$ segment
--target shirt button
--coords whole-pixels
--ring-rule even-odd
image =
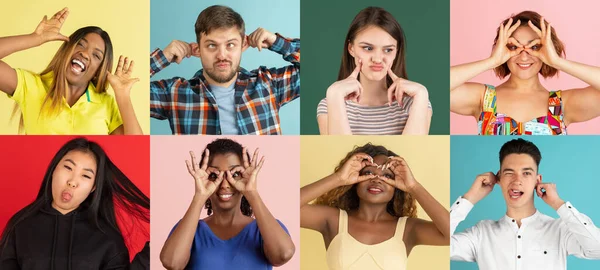
[[[544,251],[544,254],[547,254],[547,251]]]
[[[573,208],[570,206],[568,206],[568,208]]]
[[[456,202],[456,204],[459,204],[461,202]]]
[[[519,255],[516,257],[519,259],[522,257]]]
[[[512,222],[515,222],[514,218],[513,220],[512,218]]]
[[[584,225],[587,225],[587,223],[584,223]]]
[[[519,240],[521,237],[519,234],[518,236]]]

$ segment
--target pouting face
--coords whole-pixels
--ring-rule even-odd
[[[52,177],[52,195],[53,199],[52,206],[58,211],[64,214],[68,213],[78,208],[83,201],[95,190],[95,179],[97,171],[97,163],[93,153],[74,150],[67,153],[60,161],[54,170]]]
[[[66,76],[69,84],[74,85],[87,85],[95,77],[98,72],[98,70],[102,63],[106,49],[105,47],[105,43],[101,36],[95,33],[88,33],[76,44],[72,55],[67,66]]]
[[[356,186],[357,193],[360,200],[366,202],[374,204],[386,204],[393,199],[395,188],[392,186],[386,183],[380,178],[374,178],[369,180],[358,183]],[[387,163],[388,157],[384,155],[378,155],[373,158],[373,162],[379,166],[367,166],[361,170],[360,175],[374,175],[382,177],[386,177],[390,179],[394,179],[394,174],[388,167],[383,170],[383,165]]]
[[[518,55],[511,57],[507,62],[508,67],[512,75],[517,77],[520,79],[529,79],[538,75],[542,67],[543,63],[539,58],[531,55],[526,51],[523,51]],[[513,32],[512,37],[520,44],[507,44],[509,50],[517,50],[519,46],[527,46],[533,41],[539,38],[535,32],[528,26],[520,26]],[[538,51],[542,46],[538,44],[530,48],[532,50]]]
[[[227,211],[235,208],[239,208],[241,203],[242,194],[239,192],[225,179],[226,175],[222,174],[224,178],[220,185],[210,198],[213,211],[219,212],[220,211]],[[231,171],[234,180],[238,180],[241,179],[241,173],[235,170],[243,167],[242,162],[237,154],[233,153],[226,153],[224,154],[218,154],[211,156],[211,160],[208,168],[209,180],[215,181],[219,172]]]
[[[381,28],[376,26],[367,26],[367,27],[359,31],[353,41],[348,46],[349,53],[354,57],[355,65],[359,65],[359,60],[362,61],[361,75],[368,80],[378,81],[386,78],[387,71],[396,58],[398,41],[391,36],[391,35]]]
[[[520,208],[526,206],[531,203],[533,203],[535,186],[541,181],[541,176],[537,172],[537,165],[532,157],[526,154],[508,154],[502,162],[499,178],[499,182],[504,197],[508,207],[515,208]]]
[[[241,55],[247,46],[244,44],[242,36],[237,27],[212,30],[209,34],[201,33],[199,48],[200,56],[205,74],[210,78],[218,83],[225,83],[231,81],[236,75],[238,71],[241,59]]]

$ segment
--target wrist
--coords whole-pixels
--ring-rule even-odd
[[[505,63],[507,61],[502,61],[502,59],[499,59],[493,56],[490,56],[490,57],[484,60],[485,65],[487,70],[493,69]]]
[[[260,199],[260,196],[257,190],[249,190],[244,192],[243,191],[243,196],[252,204],[251,202],[255,201]]]
[[[196,191],[192,200],[192,204],[203,204],[209,199],[210,195],[206,194],[203,194],[198,191]]]
[[[29,37],[34,41],[33,43],[36,47],[41,45],[45,43],[45,42],[42,36],[41,35],[34,32],[34,33],[29,34]]]
[[[557,59],[550,61],[551,63],[547,64],[550,66],[554,68],[559,70],[563,70],[563,69],[565,65],[568,61],[569,60],[559,57]]]
[[[411,194],[412,194],[423,188],[423,186],[415,180],[413,184],[409,185],[407,185],[407,192]]]
[[[557,200],[550,205],[556,212],[561,206],[565,204],[565,202],[561,199],[559,199]]]
[[[476,196],[474,196],[468,192],[461,197],[469,201],[470,202],[472,202],[470,203],[474,205],[481,199],[477,199]]]

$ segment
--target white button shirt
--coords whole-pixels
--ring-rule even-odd
[[[600,229],[593,224],[590,218],[580,213],[568,202],[561,206],[557,211],[559,218],[555,219],[536,211],[532,216],[522,219],[520,229],[513,218],[506,216],[497,221],[484,220],[460,233],[455,233],[456,228],[460,222],[464,220],[473,207],[471,202],[461,197],[452,205],[450,213],[451,219],[451,260],[459,261],[476,262],[481,270],[566,270],[567,255],[574,255],[579,258],[592,259],[600,259]]]

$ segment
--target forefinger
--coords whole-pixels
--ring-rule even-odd
[[[359,64],[357,65],[356,66],[352,73],[351,73],[349,77],[352,78],[357,79],[359,74],[362,67],[362,61],[359,60]]]

